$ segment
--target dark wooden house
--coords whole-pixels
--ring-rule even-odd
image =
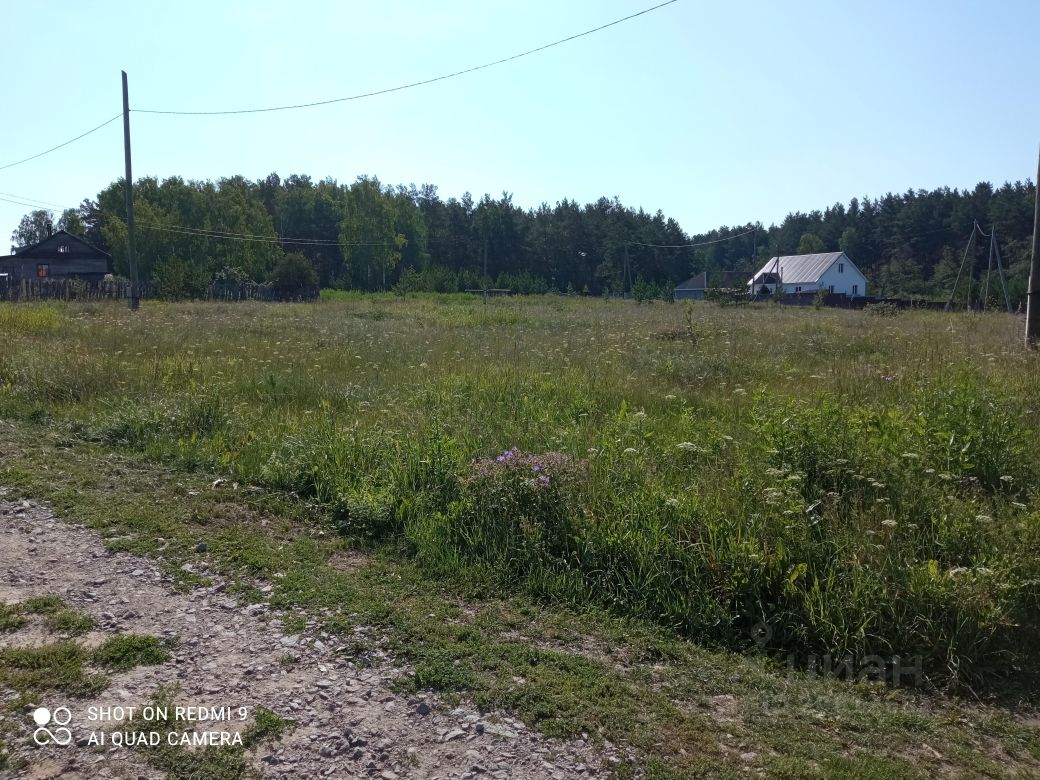
[[[26,279],[37,279],[54,278],[61,279],[76,278],[88,281],[100,281],[112,271],[112,256],[78,237],[63,231],[58,231],[39,243],[14,250],[13,254],[0,257],[0,282],[16,282]]]

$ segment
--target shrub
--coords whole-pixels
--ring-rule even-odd
[[[318,276],[310,260],[300,252],[293,252],[285,255],[277,264],[271,272],[269,279],[273,287],[283,295],[294,295],[314,289],[318,286]]]
[[[582,469],[582,465],[560,452],[526,453],[514,447],[496,456],[475,459],[471,464],[469,474],[460,480],[460,499],[452,504],[443,519],[441,543],[457,549],[466,557],[515,571],[529,570],[552,560],[566,559],[574,537],[573,519],[575,515],[571,489],[572,483]]]
[[[209,281],[209,276],[205,269],[189,262],[178,259],[170,259],[158,263],[151,273],[156,295],[162,300],[181,300],[202,298],[206,297]]]
[[[894,317],[899,313],[899,309],[895,304],[888,302],[877,302],[879,303],[866,304],[863,310],[867,315],[877,317]]]
[[[920,420],[920,445],[933,468],[966,486],[973,483],[990,492],[1019,493],[1035,475],[1029,454],[1026,430],[1023,424],[1027,411],[993,386],[972,373],[965,372],[943,377],[918,389],[915,408]]]

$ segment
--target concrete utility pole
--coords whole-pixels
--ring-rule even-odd
[[[133,185],[131,159],[131,152],[127,74],[123,70],[122,77],[123,119],[124,137],[125,171],[125,187],[128,235],[127,252],[130,277],[130,290],[128,305],[131,310],[136,310],[139,305],[139,293],[137,269],[135,255],[135,231],[133,207]]]
[[[1037,176],[1034,182],[1035,188],[1035,199],[1034,226],[1031,251],[1032,251],[1030,273],[1028,286],[1025,337],[1025,347],[1032,349],[1036,347],[1037,341],[1040,336],[1040,291],[1040,153],[1038,153],[1038,163]]]

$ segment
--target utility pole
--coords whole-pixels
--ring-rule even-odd
[[[1032,251],[1030,273],[1028,286],[1025,337],[1025,346],[1031,349],[1035,348],[1040,332],[1040,153],[1038,153],[1038,161],[1037,176],[1034,182],[1035,190],[1035,200],[1034,227],[1032,239]]]
[[[993,226],[991,233],[992,247],[996,262],[998,273],[998,277],[1000,281],[1008,314],[1013,314],[1002,261],[996,237],[995,226]]]
[[[136,310],[139,305],[139,293],[137,268],[135,254],[135,229],[133,207],[133,182],[132,175],[129,109],[127,76],[126,72],[122,70],[123,127],[124,131],[125,178],[125,188],[128,236],[127,247],[127,253],[130,277],[130,290],[128,305],[131,310]]]
[[[629,246],[630,242],[626,241],[624,247],[624,268],[623,272],[626,289],[625,296],[626,299],[631,299],[633,294],[633,289],[630,258],[629,253]]]

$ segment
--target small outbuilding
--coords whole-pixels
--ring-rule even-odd
[[[106,274],[112,273],[112,259],[110,254],[101,250],[82,239],[63,230],[59,230],[41,242],[14,250],[13,254],[0,257],[0,278],[10,282],[17,282],[24,279],[75,278],[87,281],[102,281]]]
[[[775,294],[778,287],[782,288],[784,294],[809,293],[819,291],[835,294],[842,294],[851,298],[865,296],[867,292],[867,279],[844,252],[832,252],[801,255],[772,257],[746,284],[749,292],[757,296]]]
[[[672,297],[676,300],[703,300],[706,296],[706,291],[716,289],[743,289],[746,284],[746,273],[727,271],[711,273],[705,271],[690,278],[674,288]]]

